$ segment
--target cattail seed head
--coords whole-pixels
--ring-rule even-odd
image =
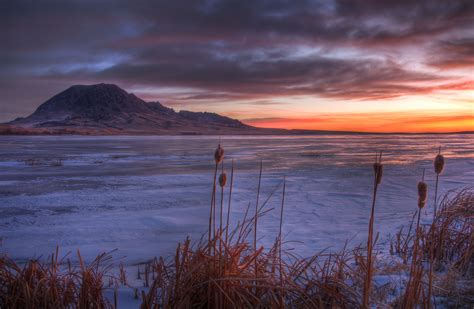
[[[217,149],[215,151],[214,156],[216,164],[218,164],[223,161],[224,155],[224,151],[219,142]]]
[[[223,187],[226,185],[227,177],[225,173],[223,171],[219,177],[219,184],[222,188]]]
[[[382,163],[377,162],[373,164],[374,171],[376,179],[377,184],[380,184],[383,174],[383,167]]]
[[[427,190],[428,188],[426,183],[422,181],[421,180],[418,184],[418,206],[420,209],[424,207],[426,203],[427,199]]]
[[[435,159],[434,162],[434,167],[436,174],[441,174],[444,168],[445,162],[444,156],[440,154],[438,154]]]

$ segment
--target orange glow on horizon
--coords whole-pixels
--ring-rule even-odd
[[[302,118],[280,118],[254,119],[243,121],[247,124],[258,127],[267,128],[299,129],[308,130],[343,131],[372,132],[381,132],[385,133],[392,132],[417,133],[426,132],[440,133],[451,132],[474,131],[474,114],[466,115],[420,115],[405,113],[394,113],[370,113],[348,114],[327,114],[316,117]]]
[[[242,112],[230,113],[226,116],[240,119],[245,123],[256,127],[290,129],[333,131],[342,131],[384,133],[396,132],[409,133],[437,133],[474,131],[474,83],[471,81],[463,83],[462,90],[448,90],[440,89],[429,95],[420,95],[402,96],[390,99],[358,100],[338,100],[320,97],[302,96],[289,96],[285,100],[275,101],[275,105],[267,104],[264,109],[258,104]]]

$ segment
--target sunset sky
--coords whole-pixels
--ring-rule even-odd
[[[238,119],[255,126],[284,128],[381,132],[440,132],[474,130],[474,1],[343,0],[311,1],[186,1],[95,1],[58,1],[5,1],[0,4],[0,122],[28,115],[47,99],[74,84],[114,83],[148,101],[158,101],[177,110],[210,111]]]

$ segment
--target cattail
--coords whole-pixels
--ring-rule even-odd
[[[443,155],[441,155],[441,147],[439,147],[439,151],[437,156],[435,157],[434,164],[434,168],[436,175],[435,195],[434,207],[433,220],[436,218],[437,208],[438,188],[439,179],[439,175],[443,172],[445,163],[445,160]]]
[[[211,235],[215,235],[215,206],[216,202],[215,198],[216,192],[216,182],[218,167],[219,163],[223,162],[224,154],[224,150],[219,143],[214,153],[215,164],[214,179],[213,189],[211,199],[211,205],[210,209],[209,224],[208,243],[210,243],[212,238]],[[209,255],[211,251],[211,246],[209,246]]]
[[[227,178],[226,173],[223,172],[219,177],[219,184],[222,188],[223,187],[226,185]]]
[[[435,159],[434,162],[434,167],[435,173],[439,175],[440,174],[442,173],[444,168],[445,162],[444,156],[440,154],[438,154]]]
[[[221,188],[221,193],[220,210],[219,214],[220,214],[219,220],[220,224],[219,229],[219,272],[223,271],[222,270],[222,241],[223,221],[223,212],[224,192],[224,187],[226,184],[227,177],[225,172],[223,171],[224,167],[222,162],[222,171],[219,177],[219,184]]]
[[[383,173],[382,155],[382,151],[380,151],[380,154],[376,153],[376,159],[374,164],[373,165],[374,172],[376,179],[377,180],[375,180],[377,184],[380,184],[382,179]]]
[[[215,151],[214,156],[216,164],[217,164],[221,163],[224,157],[224,151],[219,142],[217,149]]]
[[[376,181],[378,185],[379,183],[380,185],[383,174],[383,167],[382,163],[377,162],[373,164],[374,172],[376,177]]]
[[[427,200],[427,185],[424,181],[425,169],[423,169],[423,173],[422,180],[418,183],[417,187],[418,191],[418,204],[419,210],[417,211],[418,215],[416,227],[416,238],[415,236],[412,252],[412,259],[409,277],[403,303],[403,308],[409,308],[416,307],[411,304],[413,300],[417,301],[418,297],[416,295],[417,292],[412,292],[418,289],[419,281],[417,278],[417,267],[419,267],[420,259],[418,256],[419,239],[421,234],[420,221],[422,209],[425,205]],[[412,294],[415,293],[415,295]]]
[[[380,155],[377,151],[375,157],[375,162],[373,165],[375,179],[374,182],[374,188],[370,219],[369,224],[367,244],[367,259],[366,263],[367,267],[367,270],[364,282],[363,301],[362,308],[366,309],[369,308],[371,283],[372,277],[372,263],[373,241],[373,235],[375,215],[375,204],[378,186],[381,182],[383,172],[382,157],[382,151],[380,151]]]
[[[435,193],[434,205],[433,218],[433,222],[431,228],[431,237],[434,238],[434,227],[436,219],[437,209],[438,189],[439,179],[439,175],[444,171],[445,160],[443,155],[441,155],[441,147],[439,147],[438,153],[434,161],[434,169],[436,174]],[[433,279],[434,250],[434,246],[432,242],[430,245],[430,258],[429,263],[430,265],[429,270],[428,299],[430,303],[432,295]]]
[[[424,207],[426,203],[427,199],[427,185],[424,181],[420,181],[418,184],[418,197],[419,195],[418,202],[418,206],[420,209]]]

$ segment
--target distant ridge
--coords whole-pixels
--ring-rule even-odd
[[[30,116],[23,118],[18,118],[8,123],[6,127],[21,134],[35,133],[42,134],[253,134],[266,129],[261,129],[246,125],[238,120],[233,119],[213,113],[184,111],[177,112],[170,108],[164,106],[158,102],[147,102],[113,84],[98,84],[94,85],[75,85],[49,99],[38,107]]]

